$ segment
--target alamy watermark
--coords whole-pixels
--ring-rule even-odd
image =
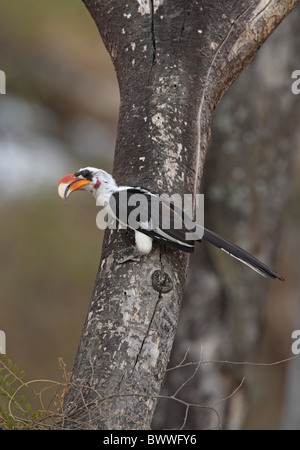
[[[291,78],[296,80],[292,83],[291,87],[291,90],[293,94],[298,95],[300,92],[300,70],[294,70],[292,73]]]
[[[191,194],[155,195],[147,192],[143,193],[138,192],[134,193],[126,190],[118,192],[117,196],[112,195],[107,206],[97,214],[96,222],[99,229],[103,230],[107,228],[112,229],[123,228],[142,229],[149,231],[157,229],[169,231],[170,230],[183,230],[185,240],[194,240],[202,238],[204,230],[204,194],[198,194],[194,196]]]
[[[300,330],[294,330],[292,333],[291,337],[294,341],[291,346],[291,352],[295,355],[299,355],[300,353]]]
[[[0,70],[0,94],[6,94],[6,76],[4,71]]]
[[[5,354],[6,352],[6,336],[4,331],[0,330],[0,354]]]

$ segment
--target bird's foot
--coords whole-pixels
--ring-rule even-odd
[[[125,250],[121,252],[120,257],[116,259],[116,260],[118,264],[122,264],[128,261],[134,261],[139,262],[140,260],[140,255],[138,251],[132,251],[131,249],[129,253],[128,250]]]

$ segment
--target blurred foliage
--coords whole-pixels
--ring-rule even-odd
[[[64,398],[69,388],[71,373],[66,371],[66,366],[62,358],[58,359],[62,377],[62,381],[43,379],[38,379],[25,381],[25,372],[20,369],[18,365],[5,355],[0,355],[0,429],[8,430],[57,429],[63,427],[63,406]],[[34,393],[35,401],[35,405],[28,401],[26,395]]]
[[[1,429],[26,429],[29,425],[39,418],[40,414],[37,411],[33,413],[31,411],[31,404],[26,401],[24,394],[17,393],[21,388],[26,386],[23,380],[25,373],[19,369],[18,365],[14,364],[11,359],[8,359],[6,355],[0,355],[0,402],[0,423]],[[19,417],[18,418],[14,417],[16,413]]]

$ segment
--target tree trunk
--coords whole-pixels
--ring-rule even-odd
[[[296,4],[297,0],[259,1],[236,1],[130,0],[122,5],[116,0],[83,0],[96,23],[115,66],[119,84],[121,101],[114,167],[114,176],[119,184],[139,185],[158,192],[172,194],[197,193],[209,140],[211,120],[216,105],[225,91],[252,58],[264,41]],[[174,340],[189,260],[185,253],[155,245],[149,257],[142,257],[140,262],[117,263],[124,249],[133,246],[133,235],[128,231],[106,230],[100,266],[74,366],[71,387],[65,403],[66,427],[76,428],[125,429],[148,429],[150,425]]]

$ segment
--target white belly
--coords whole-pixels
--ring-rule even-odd
[[[135,231],[135,238],[136,246],[138,251],[141,255],[145,255],[149,254],[152,248],[152,238],[138,231]]]

